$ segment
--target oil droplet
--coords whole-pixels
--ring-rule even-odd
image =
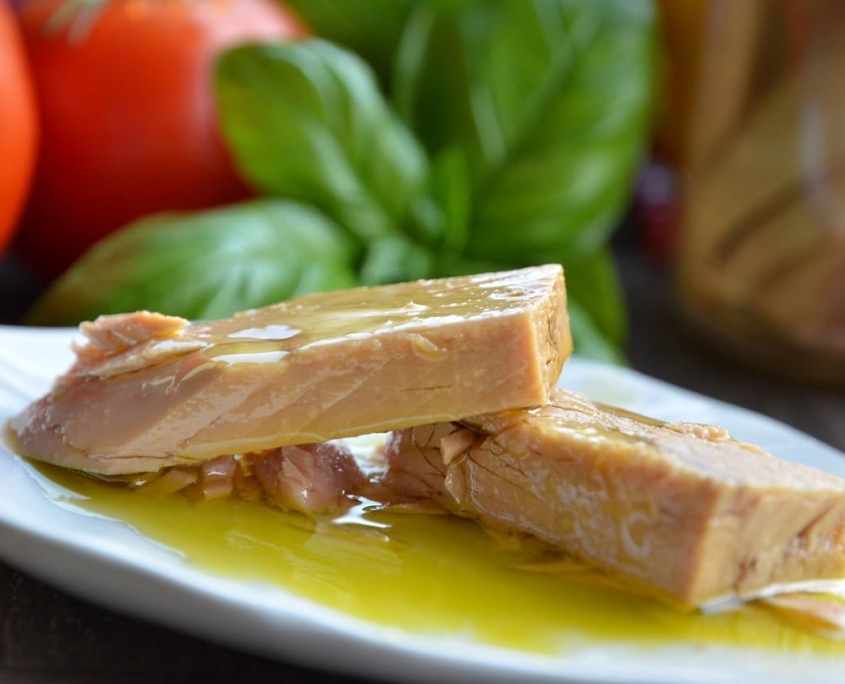
[[[275,363],[280,361],[285,357],[289,355],[289,352],[280,350],[268,351],[250,353],[243,353],[223,354],[215,356],[213,360],[230,365],[245,363]]]
[[[414,353],[419,357],[426,360],[439,360],[445,358],[448,354],[447,350],[438,346],[428,338],[420,334],[411,334],[410,339]]]
[[[301,329],[283,324],[269,324],[264,326],[247,328],[230,333],[226,337],[238,339],[263,340],[284,340],[289,339],[301,333]]]

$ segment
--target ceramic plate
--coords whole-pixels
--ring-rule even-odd
[[[704,646],[645,647],[622,643],[593,643],[559,657],[542,656],[476,643],[467,638],[410,635],[401,629],[365,622],[316,604],[278,588],[208,574],[119,521],[83,514],[54,504],[25,462],[0,447],[0,554],[8,562],[81,597],[221,643],[275,658],[352,674],[382,677],[395,681],[534,682],[681,683],[814,681],[840,684],[845,667],[845,647],[840,657],[750,652],[739,648]],[[574,358],[567,365],[561,384],[599,400],[668,420],[687,419],[724,425],[739,439],[756,443],[776,454],[845,476],[845,456],[820,442],[765,417],[673,387],[631,371]],[[48,389],[52,378],[67,367],[71,359],[69,344],[75,331],[0,327],[0,423]]]

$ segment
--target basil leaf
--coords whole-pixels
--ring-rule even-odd
[[[603,248],[594,254],[564,266],[567,291],[582,303],[585,311],[590,317],[597,332],[607,339],[609,344],[621,345],[625,342],[627,330],[627,319],[626,308],[621,286],[616,270],[611,249]]]
[[[295,10],[305,21],[315,34],[354,51],[370,64],[385,85],[388,81],[397,45],[404,24],[413,5],[413,0],[285,0],[285,5]]]
[[[397,234],[374,241],[368,245],[366,254],[360,270],[360,279],[363,284],[374,285],[433,277],[435,265],[435,257],[429,250],[403,235]]]
[[[521,264],[555,261],[568,262],[593,252],[606,241],[627,201],[633,174],[645,144],[651,104],[655,44],[653,11],[648,0],[519,0],[445,2],[434,0],[416,5],[398,49],[395,100],[403,119],[416,130],[432,154],[456,144],[465,151],[473,181],[473,212],[467,251],[479,259],[504,259]]]
[[[455,148],[448,148],[442,152],[433,160],[424,192],[412,206],[412,220],[407,227],[418,241],[434,248],[444,256],[459,253],[464,249],[468,235],[470,212],[470,182],[465,159],[462,150]]]
[[[241,46],[224,53],[216,66],[216,87],[224,132],[241,170],[256,188],[265,193],[306,202],[317,207],[365,244],[395,234],[407,222],[412,201],[421,193],[427,178],[427,159],[421,146],[385,103],[371,69],[356,55],[318,39],[304,42]]]
[[[572,333],[574,353],[589,358],[608,363],[619,365],[626,365],[626,360],[618,346],[609,340],[596,325],[595,320],[572,292],[568,292],[567,307],[571,332]]]
[[[264,199],[195,214],[165,214],[142,219],[98,243],[55,282],[29,312],[27,323],[38,325],[73,325],[103,314],[147,309],[191,319],[212,319],[228,316],[242,309],[262,306],[314,291],[342,289],[357,284],[352,265],[358,255],[343,230],[314,209],[293,202]]]

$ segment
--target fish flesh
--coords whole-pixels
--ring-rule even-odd
[[[342,439],[324,443],[290,446],[235,456],[229,455],[212,458],[193,465],[175,466],[154,472],[112,478],[148,496],[159,498],[180,493],[196,503],[207,503],[234,497],[255,501],[263,501],[283,510],[300,512],[309,515],[329,515],[341,513],[359,501],[355,494],[364,486],[366,478],[349,448]]]
[[[681,606],[697,606],[728,597],[749,597],[764,588],[783,583],[845,577],[845,479],[775,457],[758,448],[733,440],[724,429],[692,423],[665,423],[593,402],[558,388],[547,406],[404,429],[393,434],[387,448],[388,470],[381,483],[387,501],[433,501],[448,510],[494,528],[533,535],[648,592]]]
[[[76,363],[56,381],[51,391],[9,422],[23,456],[102,475],[148,472],[215,458],[328,440],[546,403],[572,347],[562,268],[556,264],[516,270],[314,294],[216,321],[191,324],[183,319],[144,312],[103,317],[80,327],[86,341],[76,347]]]

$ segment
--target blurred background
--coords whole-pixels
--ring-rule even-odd
[[[149,309],[196,319],[219,317],[313,291],[558,262],[566,267],[576,352],[614,363],[636,363],[636,309],[660,308],[660,325],[708,344],[719,353],[768,374],[835,386],[845,382],[845,239],[839,177],[845,66],[837,37],[844,9],[832,0],[290,0],[5,0],[0,6],[0,277],[4,323],[69,326],[104,313]],[[634,290],[646,279],[653,294],[647,308]]]

